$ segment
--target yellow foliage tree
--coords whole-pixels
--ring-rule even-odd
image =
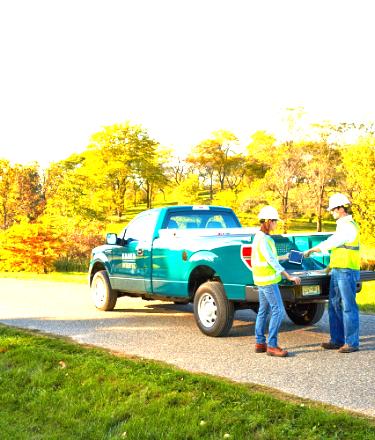
[[[375,193],[374,189],[375,177],[375,136],[371,135],[360,139],[358,145],[348,147],[343,150],[343,158],[344,172],[346,175],[346,187],[344,188],[350,196],[352,201],[353,213],[356,220],[361,226],[361,236],[371,242],[375,242]]]

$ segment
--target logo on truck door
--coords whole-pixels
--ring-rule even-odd
[[[122,262],[121,267],[124,269],[130,269],[135,270],[136,268],[136,259],[137,257],[135,253],[122,253]]]
[[[252,270],[252,263],[251,259],[252,255],[252,246],[250,245],[242,245],[241,248],[241,258],[244,263],[249,270]]]

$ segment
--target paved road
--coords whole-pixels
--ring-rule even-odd
[[[327,316],[318,325],[301,329],[287,321],[283,323],[279,343],[293,354],[287,358],[274,358],[253,352],[255,314],[250,311],[237,311],[233,329],[227,338],[211,338],[204,335],[196,328],[191,305],[183,306],[153,301],[149,302],[134,298],[119,298],[114,312],[99,312],[92,305],[87,286],[70,283],[54,283],[43,281],[24,281],[12,279],[0,279],[0,323],[67,336],[78,342],[92,344],[116,351],[147,358],[160,360],[194,372],[202,372],[231,379],[236,381],[263,384],[299,396],[335,405],[375,417],[375,315],[361,315],[361,352],[346,354],[320,350],[320,343],[328,338]]]

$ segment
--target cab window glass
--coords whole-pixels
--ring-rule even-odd
[[[138,241],[151,240],[155,229],[158,213],[156,212],[149,212],[151,213],[146,213],[136,218],[130,222],[125,231],[124,239],[130,241]]]
[[[240,227],[240,225],[234,216],[227,212],[219,213],[208,212],[192,213],[191,211],[186,213],[182,212],[176,213],[170,213],[166,222],[165,228],[170,229],[184,229],[207,228],[229,228]]]

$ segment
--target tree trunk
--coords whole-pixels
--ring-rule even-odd
[[[322,187],[320,192],[318,201],[317,210],[317,219],[316,230],[317,232],[321,232],[322,230],[322,209],[323,203],[324,187]]]
[[[288,227],[288,190],[282,197],[282,210],[284,222],[283,225],[283,233],[287,233]]]
[[[210,177],[210,200],[212,203],[213,197],[213,174],[211,174]]]
[[[146,200],[147,208],[150,209],[151,207],[151,202],[150,191],[151,193],[150,183],[147,179],[146,181]]]

